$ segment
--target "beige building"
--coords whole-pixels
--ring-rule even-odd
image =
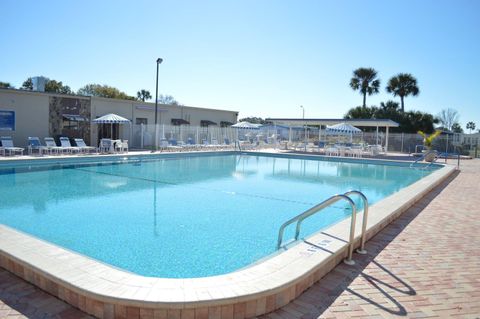
[[[100,138],[109,137],[127,139],[132,138],[133,133],[141,125],[151,128],[155,121],[155,104],[139,101],[111,99],[107,98],[72,95],[66,95],[34,91],[10,89],[0,89],[0,136],[12,136],[15,145],[26,146],[28,136],[36,136],[42,139],[48,136],[56,137],[63,136],[84,138],[87,144],[97,145]],[[215,127],[228,126],[237,122],[238,112],[234,111],[158,104],[158,124],[168,126],[176,125],[189,126],[211,126]],[[105,124],[97,125],[91,121],[108,113],[114,113],[130,120],[132,125]]]

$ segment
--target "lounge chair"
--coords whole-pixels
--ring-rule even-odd
[[[50,150],[51,154],[52,153],[56,152],[54,153],[58,154],[61,152],[63,152],[64,148],[57,146],[55,140],[51,137],[45,137],[44,139],[46,147]]]
[[[28,137],[28,154],[32,154],[34,150],[37,150],[39,154],[40,155],[42,155],[44,153],[49,153],[51,149],[46,146],[41,145],[40,139],[37,137]]]
[[[5,156],[5,148],[0,146],[0,154],[4,156]]]
[[[81,151],[83,151],[87,153],[93,150],[94,151],[98,150],[97,149],[96,147],[91,146],[87,146],[84,140],[80,138],[75,138],[74,140],[77,147],[79,147]]]
[[[158,146],[160,150],[167,150],[167,149],[169,145],[169,144],[168,140],[165,139],[161,139]]]
[[[16,155],[14,154],[18,152],[23,156],[24,148],[15,147],[12,140],[11,136],[2,136],[1,138],[0,136],[0,140],[2,144],[2,148],[4,149],[4,152],[8,152],[9,155]]]
[[[68,137],[61,137],[59,138],[61,145],[61,147],[65,150],[70,153],[79,152],[81,152],[81,148],[72,146]]]
[[[178,145],[178,141],[175,139],[173,138],[168,141],[167,151],[181,151],[183,147]]]
[[[339,156],[340,154],[339,150],[336,146],[332,145],[328,145],[325,149],[325,155],[328,156]]]

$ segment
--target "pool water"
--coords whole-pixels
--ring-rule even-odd
[[[86,164],[0,168],[0,222],[6,225],[98,260],[137,274],[148,276],[179,278],[209,276],[231,272],[251,264],[275,251],[279,226],[285,221],[333,195],[353,189],[362,191],[372,204],[429,174],[432,170],[418,170],[396,165],[379,165],[292,158],[233,154],[225,155],[205,155],[199,156],[182,156],[175,158],[159,158],[152,160],[137,160],[114,163]],[[350,212],[343,202],[338,203],[305,221],[302,227],[302,236],[306,236],[348,217]],[[291,238],[294,226],[288,228],[285,238]]]

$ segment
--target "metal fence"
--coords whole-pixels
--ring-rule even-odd
[[[130,147],[138,149],[151,149],[155,147],[155,141],[157,141],[157,147],[166,142],[172,145],[179,144],[191,144],[206,145],[210,144],[214,145],[218,144],[229,145],[234,145],[236,141],[248,142],[257,145],[268,146],[275,147],[275,130],[262,130],[240,129],[229,127],[210,126],[206,127],[183,125],[158,125],[157,130],[157,137],[155,140],[155,125],[147,125],[141,124],[132,126]]]
[[[396,133],[389,133],[387,142],[385,132],[367,132],[351,137],[330,135],[325,131],[312,128],[306,129],[300,127],[290,128],[270,126],[257,129],[242,129],[214,126],[205,127],[185,125],[158,125],[157,134],[157,139],[155,139],[155,125],[131,125],[131,132],[127,131],[129,126],[125,126],[121,135],[123,139],[129,139],[130,147],[134,149],[150,149],[155,148],[155,140],[158,148],[165,141],[171,144],[191,144],[206,145],[210,144],[235,145],[236,141],[247,142],[259,147],[284,147],[293,144],[307,143],[317,145],[319,140],[325,143],[335,143],[339,141],[346,142],[350,140],[354,143],[388,146],[388,152],[412,153],[421,151],[424,139],[418,134]],[[465,153],[460,145],[453,143],[451,136],[442,135],[433,142],[433,148],[442,152],[455,153]]]

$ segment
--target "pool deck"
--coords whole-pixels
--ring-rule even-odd
[[[442,318],[447,315],[477,318],[480,313],[480,279],[479,221],[474,219],[480,203],[480,188],[475,186],[480,176],[480,160],[461,162],[462,172],[449,183],[445,182],[368,242],[369,256],[357,256],[357,265],[352,268],[341,264],[290,304],[266,316],[266,318],[339,318],[356,316],[373,317],[425,317],[432,314]],[[87,316],[2,269],[0,273],[0,317],[39,318],[57,317],[62,318],[80,318]],[[134,313],[130,318],[140,318],[141,313]],[[462,269],[453,273],[452,269]],[[428,242],[425,246],[419,245]]]
[[[352,267],[341,264],[291,303],[283,308],[263,317],[271,319],[288,318],[401,318],[480,318],[480,221],[479,217],[480,205],[480,159],[461,161],[461,172],[455,177],[451,177],[384,229],[367,243],[368,254],[357,259],[358,263]]]

